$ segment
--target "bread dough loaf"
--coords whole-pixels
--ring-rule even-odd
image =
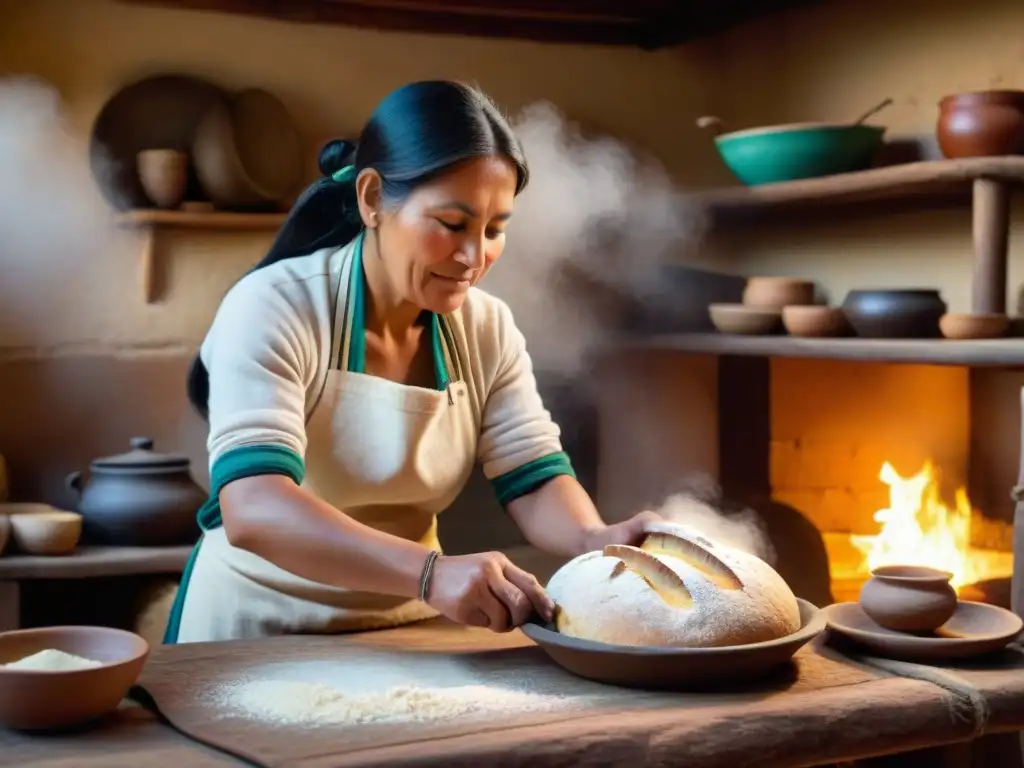
[[[801,625],[799,606],[790,588],[773,568],[754,555],[709,541],[691,528],[673,523],[660,523],[647,529],[651,531],[640,547],[611,546],[576,557],[564,565],[551,578],[546,590],[558,607],[556,624],[560,633],[574,637],[617,645],[681,647],[710,647],[740,645],[776,639],[797,631]]]

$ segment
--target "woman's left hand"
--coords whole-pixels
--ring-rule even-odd
[[[649,511],[643,511],[624,521],[595,530],[586,539],[586,552],[603,550],[608,544],[616,544],[637,546],[642,542],[646,534],[646,527],[653,523],[662,522],[663,518],[656,513]]]

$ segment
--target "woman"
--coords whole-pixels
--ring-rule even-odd
[[[299,198],[266,258],[226,294],[190,374],[189,396],[210,424],[211,496],[198,515],[204,534],[184,574],[164,642],[195,642],[295,633],[322,633],[387,627],[438,616],[500,632],[522,624],[533,611],[549,619],[554,607],[537,580],[495,552],[449,557],[440,554],[435,517],[459,495],[477,460],[527,540],[544,552],[567,556],[638,539],[648,514],[607,527],[578,481],[560,444],[558,428],[542,404],[522,337],[504,303],[474,287],[501,254],[515,196],[527,185],[528,169],[521,149],[505,119],[485,95],[464,85],[436,80],[405,85],[383,100],[363,130],[352,165],[342,165],[350,146],[332,141],[320,155],[322,178]]]

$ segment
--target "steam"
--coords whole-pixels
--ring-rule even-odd
[[[40,80],[20,77],[0,79],[0,292],[0,337],[6,332],[15,344],[43,343],[62,326],[74,328],[87,303],[110,301],[103,293],[107,271],[122,260],[109,258],[113,250],[125,247],[127,234],[118,230],[115,219],[97,192],[96,181],[92,178],[80,136],[75,136],[66,122],[58,90]]]
[[[486,287],[508,303],[525,338],[539,376],[572,379],[576,388],[584,390],[592,354],[622,330],[625,312],[633,305],[663,313],[686,299],[665,289],[664,268],[685,265],[688,256],[701,246],[706,225],[699,205],[674,185],[659,164],[641,160],[622,143],[611,138],[588,139],[549,103],[528,106],[513,122],[531,168],[530,184],[518,200],[506,250],[489,275]],[[755,511],[721,512],[720,489],[706,478],[682,478],[690,490],[668,496],[655,510],[667,520],[687,525],[709,539],[774,562],[775,552]]]
[[[752,510],[743,510],[733,513],[725,513],[717,509],[710,503],[693,496],[680,494],[669,496],[660,507],[654,511],[667,521],[686,526],[710,541],[740,550],[756,556],[770,564],[775,564],[776,553],[766,534],[760,517]]]
[[[590,354],[622,328],[623,312],[632,304],[660,304],[672,301],[663,289],[662,268],[679,261],[702,240],[703,220],[699,207],[672,183],[663,168],[653,162],[643,162],[622,143],[612,138],[587,139],[548,102],[529,106],[512,122],[530,165],[530,184],[517,201],[515,218],[503,257],[494,265],[486,287],[507,302],[528,342],[535,368],[569,379],[584,371]]]

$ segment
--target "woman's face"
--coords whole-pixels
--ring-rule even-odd
[[[505,229],[512,212],[517,182],[516,167],[507,158],[494,156],[466,161],[429,183],[417,187],[412,194],[397,206],[375,206],[376,217],[370,212],[368,225],[376,227],[382,266],[397,294],[403,299],[421,308],[437,313],[451,312],[461,306],[469,289],[481,279],[502,253],[505,242]]]

